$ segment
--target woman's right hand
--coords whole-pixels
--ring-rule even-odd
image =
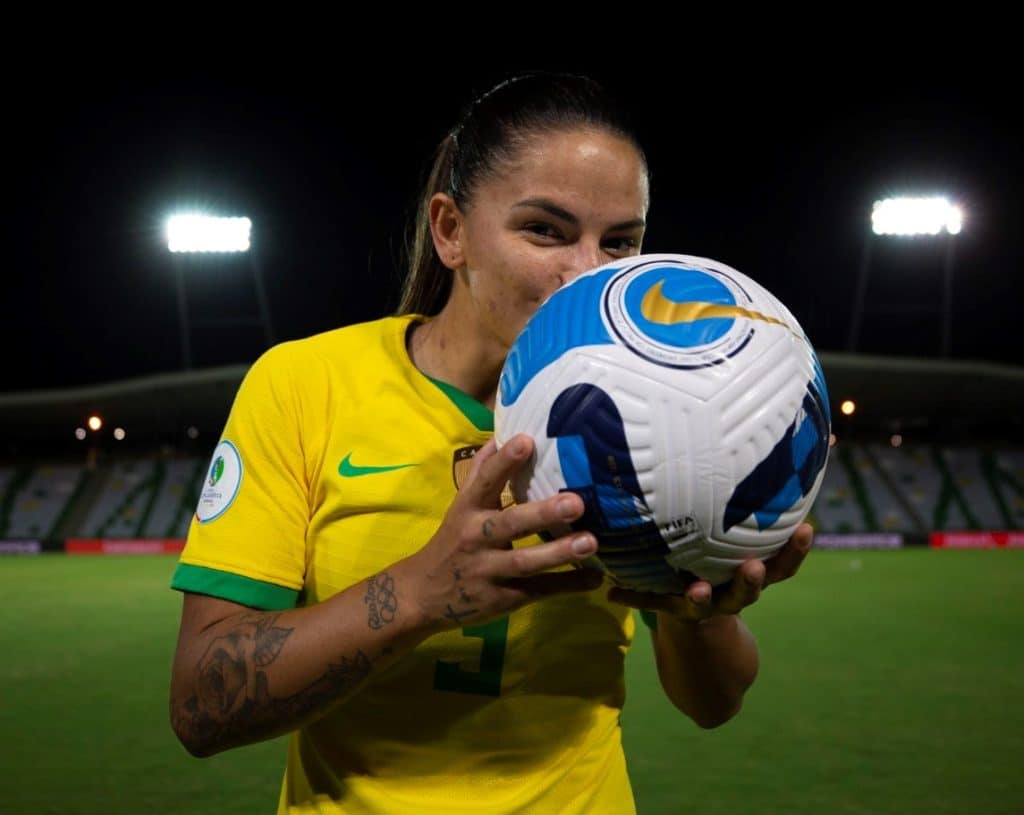
[[[548,571],[584,560],[597,548],[593,536],[575,533],[549,543],[513,549],[515,539],[576,520],[583,511],[581,498],[570,493],[501,510],[500,496],[509,477],[529,459],[533,448],[529,437],[518,436],[498,451],[493,440],[478,453],[469,475],[435,535],[417,553],[314,605],[282,611],[260,611],[213,597],[186,592],[171,682],[171,717],[175,731],[190,753],[203,756],[294,730],[315,719],[357,691],[371,675],[398,660],[431,634],[500,617],[527,603],[554,593],[591,590],[601,583],[601,574],[591,570]]]
[[[591,591],[602,583],[602,573],[589,569],[553,570],[582,562],[597,550],[597,541],[591,533],[574,532],[549,542],[514,549],[512,541],[556,527],[564,528],[584,512],[583,500],[574,493],[564,493],[542,500],[501,509],[501,493],[512,475],[527,463],[533,451],[533,439],[520,433],[498,449],[494,438],[478,451],[469,474],[436,533],[421,550],[407,560],[417,576],[410,600],[419,608],[425,627],[438,631],[486,622],[551,594]]]

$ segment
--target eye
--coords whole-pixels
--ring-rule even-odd
[[[612,253],[624,255],[636,254],[639,250],[640,244],[640,238],[625,236],[607,238],[603,244],[606,250]]]
[[[527,224],[523,227],[527,232],[544,238],[557,239],[562,238],[562,233],[554,226],[550,224],[541,222],[532,222]]]

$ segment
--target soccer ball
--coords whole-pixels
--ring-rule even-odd
[[[830,415],[824,375],[814,350],[796,320],[776,297],[745,275],[721,263],[700,257],[661,254],[632,257],[594,269],[556,291],[529,320],[510,350],[501,375],[495,410],[495,433],[499,445],[521,431],[535,439],[535,456],[511,482],[516,502],[539,500],[566,490],[579,494],[586,512],[571,528],[592,531],[599,541],[598,552],[585,565],[601,569],[618,585],[640,591],[678,594],[697,578],[716,585],[728,581],[742,560],[767,557],[778,551],[807,515],[823,479],[829,447]],[[545,538],[569,533],[567,526],[548,530]]]

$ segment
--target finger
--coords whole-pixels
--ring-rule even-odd
[[[500,499],[501,493],[512,474],[528,461],[533,452],[533,443],[531,438],[524,434],[517,434],[499,448],[493,438],[474,456],[474,463],[460,493],[472,505],[491,508],[501,508]]]
[[[534,599],[559,594],[595,591],[602,583],[605,576],[599,570],[591,568],[582,568],[571,571],[539,574],[527,577],[515,578],[502,582],[506,587],[520,594],[523,599]]]
[[[727,614],[735,614],[757,601],[764,584],[766,569],[763,562],[756,560],[750,560],[741,564],[733,578],[713,600],[716,613]]]
[[[577,519],[584,513],[584,503],[576,493],[566,492],[540,501],[536,501],[510,507],[504,510],[485,513],[480,520],[482,537],[490,541],[505,542],[547,531],[557,534],[560,526],[565,531],[571,522]]]
[[[765,562],[766,570],[764,587],[792,577],[798,570],[811,547],[813,539],[813,528],[807,523],[800,525],[786,544],[777,554]]]
[[[593,535],[586,533],[575,533],[548,543],[543,543],[494,553],[492,568],[496,577],[500,579],[514,579],[538,574],[559,567],[584,561],[597,550],[597,543]]]
[[[662,611],[683,619],[696,620],[706,619],[714,613],[712,603],[712,588],[706,581],[698,581],[687,588],[683,595],[674,595],[639,592],[618,587],[613,588],[609,591],[608,600],[634,608],[653,611]]]

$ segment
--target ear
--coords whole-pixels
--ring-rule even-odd
[[[428,213],[431,232],[435,249],[443,265],[448,268],[454,270],[464,265],[464,257],[462,247],[462,237],[464,226],[464,217],[453,198],[445,193],[437,193],[429,200]]]

